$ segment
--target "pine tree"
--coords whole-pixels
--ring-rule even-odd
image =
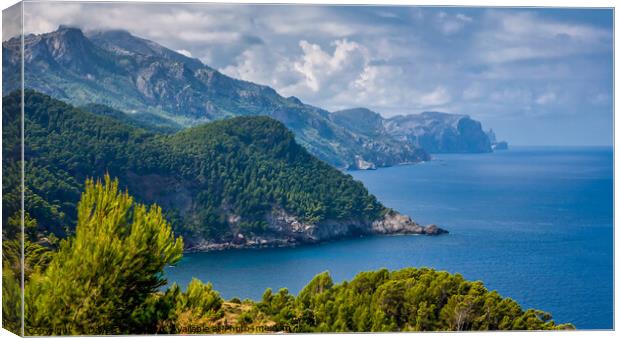
[[[133,333],[141,327],[132,320],[134,313],[145,313],[141,309],[150,302],[150,298],[166,281],[162,275],[164,266],[177,262],[181,258],[183,245],[181,237],[175,240],[170,226],[163,217],[161,209],[155,205],[149,207],[135,203],[128,193],[119,191],[117,180],[112,181],[107,174],[103,182],[90,179],[86,181],[85,190],[78,205],[78,217],[75,237],[63,240],[45,271],[33,273],[26,287],[26,334],[110,334]]]

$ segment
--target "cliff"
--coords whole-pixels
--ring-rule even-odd
[[[385,126],[386,132],[400,140],[419,146],[431,153],[478,153],[491,152],[491,142],[486,134],[483,130],[480,122],[472,119],[466,115],[452,114],[436,112],[426,112],[419,114],[397,116],[387,119]]]
[[[364,108],[358,108],[332,112],[330,119],[341,126],[376,140],[395,140],[403,146],[408,146],[416,148],[421,148],[430,153],[483,153],[492,151],[492,142],[488,134],[483,131],[481,123],[465,115],[434,112],[426,112],[419,114],[401,115],[389,118],[384,118],[377,113]]]
[[[507,150],[508,148],[508,143],[505,141],[497,141],[496,135],[494,131],[491,128],[487,133],[487,134],[491,143],[491,148],[492,146],[493,151],[498,150]]]
[[[285,247],[315,243],[354,236],[377,235],[435,235],[448,234],[447,230],[440,228],[436,225],[421,226],[409,217],[389,209],[382,217],[373,221],[362,221],[354,219],[348,220],[327,220],[316,223],[305,222],[281,209],[275,209],[269,214],[268,230],[263,234],[258,236],[239,233],[229,237],[216,240],[200,240],[190,243],[186,250],[191,251],[210,251],[240,248]]]

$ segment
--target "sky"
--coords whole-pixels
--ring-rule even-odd
[[[84,30],[123,29],[192,57],[230,76],[270,86],[284,96],[296,96],[305,102],[331,111],[356,107],[366,107],[386,117],[430,111],[466,114],[482,122],[485,128],[493,128],[498,137],[514,145],[612,145],[613,134],[613,11],[607,9],[514,8],[369,6],[253,5],[114,3],[63,3],[27,2],[24,6],[25,33],[42,33],[52,31],[62,24],[80,27]]]

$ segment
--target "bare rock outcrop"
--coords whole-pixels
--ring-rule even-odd
[[[436,235],[448,233],[449,232],[433,224],[425,227],[420,225],[411,219],[409,216],[401,214],[393,210],[389,210],[382,219],[377,220],[372,223],[372,233],[377,234],[413,234]]]
[[[449,232],[433,224],[426,226],[421,226],[409,217],[390,209],[381,219],[370,222],[365,222],[356,220],[346,221],[324,220],[318,223],[305,222],[279,208],[275,208],[267,217],[268,225],[268,231],[259,236],[240,233],[234,234],[231,238],[217,242],[204,240],[194,244],[188,248],[188,251],[208,251],[239,248],[284,247],[313,243],[347,237],[363,235],[404,235],[408,234],[431,235],[441,235]]]

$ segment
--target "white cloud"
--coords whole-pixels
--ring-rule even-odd
[[[454,16],[458,19],[464,22],[472,22],[473,20],[473,18],[464,14],[460,13],[458,13]]]
[[[286,56],[277,52],[265,45],[254,45],[244,51],[236,58],[234,63],[225,67],[220,69],[223,73],[233,77],[257,83],[271,86],[278,89],[283,94],[290,92],[287,87],[294,87],[303,80],[299,73],[291,71],[293,61]]]
[[[343,77],[348,78],[355,75],[344,71],[351,71],[360,72],[366,64],[368,59],[366,50],[357,43],[345,40],[337,40],[332,43],[334,50],[331,55],[324,51],[319,45],[310,43],[304,40],[300,41],[299,44],[303,52],[302,57],[293,64],[294,70],[300,73],[305,79],[305,85],[311,90],[316,92],[332,80],[340,81]],[[340,77],[341,79],[335,78]]]
[[[612,101],[612,100],[611,96],[607,93],[606,93],[599,92],[594,94],[590,95],[589,100],[592,103],[596,105],[611,105]]]
[[[557,98],[555,93],[553,92],[545,92],[537,97],[535,101],[537,104],[542,105],[546,105],[555,102]]]
[[[438,28],[443,34],[447,35],[451,35],[456,33],[462,30],[465,26],[473,21],[472,17],[459,13],[452,15],[442,11],[437,14],[436,19],[436,24]]]
[[[192,57],[192,53],[190,51],[183,49],[178,49],[180,50],[176,50],[176,52],[183,55],[188,57]]]
[[[593,27],[583,24],[572,24],[550,21],[530,12],[522,12],[505,11],[491,11],[485,16],[486,28],[478,32],[474,40],[474,44],[479,56],[484,62],[499,63],[536,59],[545,59],[563,57],[574,55],[584,55],[611,50],[611,31]]]
[[[446,88],[442,87],[443,86],[439,86],[430,92],[423,94],[420,98],[421,103],[423,106],[427,106],[431,107],[444,105],[450,101],[451,97]]]
[[[2,17],[3,22],[2,31],[2,35],[3,41],[8,40],[21,34],[22,30],[22,24],[21,19],[22,7],[23,3],[18,3],[2,11]]]
[[[317,44],[302,40],[298,42],[297,54],[292,55],[279,52],[264,45],[254,46],[246,50],[236,58],[234,63],[221,69],[223,73],[246,80],[269,85],[279,89],[282,94],[309,97],[319,100],[325,96],[347,88],[363,72],[369,61],[368,52],[364,47],[353,41],[344,39],[332,41],[329,45],[334,51],[330,51]]]
[[[483,97],[484,91],[480,83],[474,83],[464,89],[462,95],[463,99],[468,100],[474,100],[479,99]]]

